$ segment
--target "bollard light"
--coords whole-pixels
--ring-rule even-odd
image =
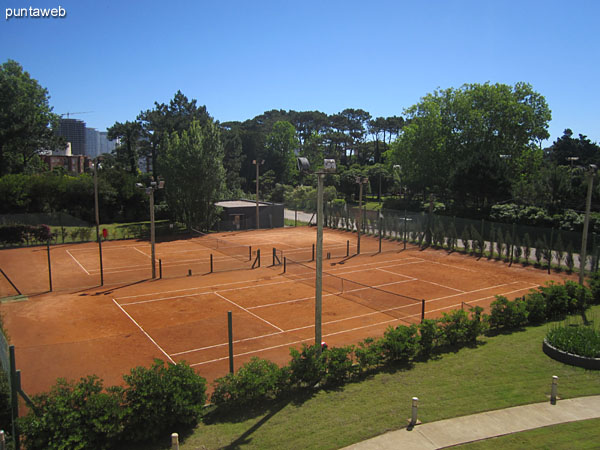
[[[418,397],[413,397],[412,400],[412,411],[410,423],[410,426],[414,426],[416,425],[418,421],[417,417],[418,407]]]
[[[558,376],[554,376],[552,377],[551,394],[551,404],[554,405],[556,404],[557,396],[557,392]]]
[[[178,433],[172,433],[171,438],[171,450],[179,450],[179,444]]]

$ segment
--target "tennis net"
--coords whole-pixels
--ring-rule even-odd
[[[213,262],[214,264],[213,271],[248,269],[252,268],[253,263],[252,259],[252,247],[250,246],[233,243],[222,239],[216,238],[196,230],[192,229],[193,235],[192,242],[217,252],[225,256],[220,258],[214,258]]]
[[[420,322],[422,309],[422,301],[412,297],[391,292],[374,286],[370,286],[326,272],[322,273],[322,284],[323,290],[329,293],[349,300],[376,311],[411,324]],[[284,271],[287,276],[295,280],[314,287],[316,280],[316,272],[315,268],[298,261],[285,257],[284,262]]]

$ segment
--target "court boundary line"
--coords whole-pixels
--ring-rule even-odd
[[[122,306],[113,298],[113,302],[142,332],[171,362],[171,363],[176,364],[175,362],[169,355],[144,329]]]
[[[91,275],[79,261],[73,256],[69,250],[70,249],[66,249],[66,253],[78,264],[81,269],[85,271],[85,272],[88,276],[92,276]]]

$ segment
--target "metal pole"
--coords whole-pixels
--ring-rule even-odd
[[[321,352],[322,332],[322,268],[323,234],[323,182],[325,174],[323,173],[317,173],[318,184],[317,201],[317,225],[316,268],[315,297],[315,344],[317,348],[317,352]]]
[[[403,249],[406,249],[407,239],[407,211],[405,208],[404,223]]]
[[[593,179],[595,174],[594,171],[590,171],[589,175],[588,189],[587,193],[586,206],[586,213],[584,223],[583,233],[582,238],[582,245],[580,255],[580,263],[579,284],[583,286],[584,282],[584,278],[586,261],[587,241],[587,237],[589,224],[589,220],[591,205],[591,200],[593,188]]]
[[[418,421],[417,417],[418,411],[418,401],[419,401],[418,397],[413,397],[412,400],[412,404],[411,419],[410,423],[411,427],[416,425]]]
[[[47,254],[48,264],[49,284],[49,291],[51,292],[53,291],[52,276],[51,263],[50,244],[50,240],[48,240],[47,243]]]
[[[233,337],[232,316],[232,312],[228,310],[228,332],[229,354],[229,367],[230,373],[234,373],[233,349]]]
[[[156,277],[156,268],[155,245],[155,230],[154,207],[154,188],[151,187],[149,196],[150,198],[150,210],[151,232],[151,249],[152,271],[152,278],[155,279]]]
[[[359,183],[359,211],[357,229],[357,254],[360,254],[360,240],[361,236],[362,220],[362,199],[363,185],[361,180]]]
[[[104,286],[103,265],[102,250],[102,246],[101,239],[99,231],[99,212],[98,189],[98,180],[97,171],[98,159],[96,158],[94,162],[94,193],[95,211],[96,233],[97,240],[99,249],[99,256],[100,268],[101,286]]]
[[[257,158],[256,163],[256,229],[260,229],[259,207],[259,161]]]

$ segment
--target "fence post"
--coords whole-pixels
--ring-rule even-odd
[[[548,252],[549,254],[548,267],[547,269],[549,275],[551,271],[552,252],[553,244],[554,226],[551,230],[550,244],[549,246]]]
[[[315,259],[315,245],[313,242],[312,247],[312,257],[311,261],[314,261]]]
[[[50,247],[50,241],[48,238],[47,245],[47,257],[48,265],[49,285],[49,291],[51,292],[53,291],[52,278],[51,262]]]
[[[346,253],[346,257],[349,257],[349,249],[350,243],[349,245],[349,240],[347,240]]]
[[[421,319],[421,324],[424,320],[425,316],[425,299],[424,299],[420,302],[422,302]]]
[[[403,243],[403,247],[404,251],[406,249],[407,237],[407,211],[405,208],[404,220],[404,224]]]
[[[213,273],[214,269],[213,260],[213,255],[211,252],[210,257],[210,273]]]
[[[159,277],[161,280],[163,276],[162,273],[162,259],[159,259]]]
[[[228,333],[229,355],[229,367],[230,373],[234,373],[233,349],[233,337],[232,316],[232,312],[228,310],[227,316],[228,314]]]
[[[283,273],[286,273],[287,258],[284,255],[283,264]]]

